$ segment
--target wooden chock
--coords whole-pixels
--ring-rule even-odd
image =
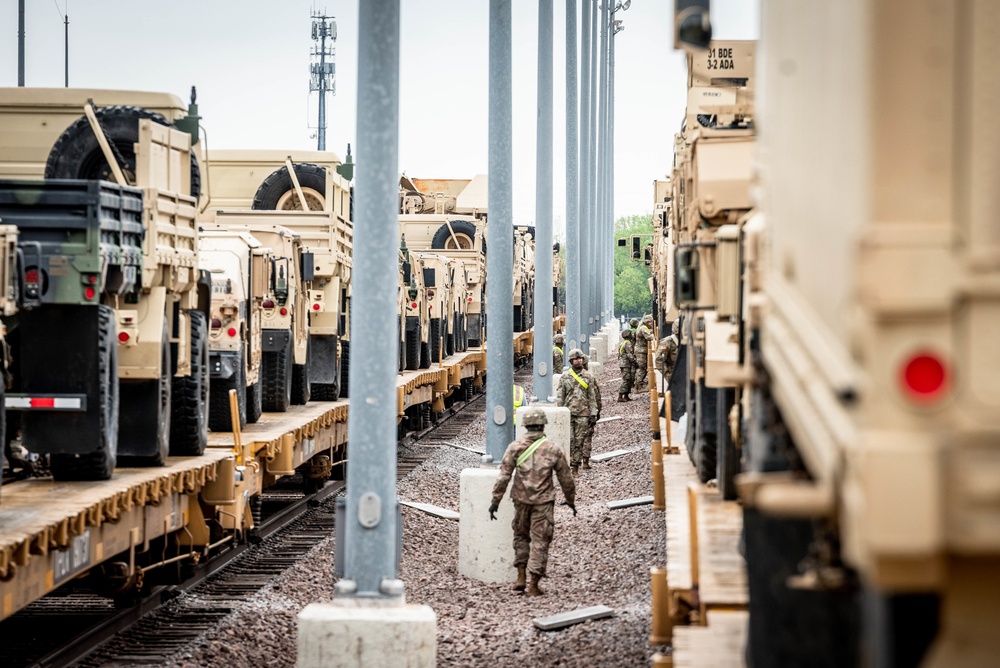
[[[229,398],[231,413],[231,417],[232,431],[234,443],[233,450],[236,455],[236,459],[237,463],[242,463],[243,459],[243,452],[241,436],[240,422],[240,418],[237,395],[234,388],[229,391]]]
[[[700,610],[699,585],[700,577],[698,515],[697,511],[698,503],[698,485],[691,482],[688,486],[689,520],[690,534],[690,563],[691,585],[691,603],[696,613]]]
[[[652,623],[649,645],[670,645],[672,641],[672,633],[673,627],[669,607],[669,600],[667,574],[666,569],[661,567],[650,567],[652,602]]]
[[[665,510],[665,490],[664,469],[662,460],[658,462],[654,461],[652,465],[653,491],[654,489],[653,502],[653,510]]]

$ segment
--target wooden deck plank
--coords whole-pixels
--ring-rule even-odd
[[[745,606],[748,601],[745,561],[739,551],[739,543],[742,525],[742,510],[740,505],[733,501],[723,501],[717,490],[701,486],[698,495],[698,529],[700,548],[700,581],[699,588],[701,601],[704,606]]]
[[[748,615],[743,611],[714,611],[709,613],[706,626],[679,626],[674,628],[674,643],[673,664],[675,668],[741,668],[745,665],[744,650],[746,642]]]
[[[688,511],[687,488],[689,483],[698,483],[697,476],[690,462],[683,443],[678,443],[680,454],[664,455],[664,469],[666,494],[667,580],[671,590],[688,590],[692,587],[690,556],[690,520]],[[666,426],[661,424],[661,434],[666,432]]]

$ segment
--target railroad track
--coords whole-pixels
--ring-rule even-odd
[[[74,583],[38,600],[0,624],[0,667],[15,668],[22,666],[53,667],[75,665],[82,668],[134,664],[156,665],[194,641],[207,629],[231,612],[233,608],[300,561],[313,547],[333,533],[335,497],[344,492],[344,482],[331,481],[315,494],[303,494],[300,476],[291,476],[263,494],[259,505],[260,521],[250,542],[233,546],[193,569],[193,575],[180,584],[155,587],[146,597],[122,609],[111,599],[94,592],[85,582]],[[430,445],[453,438],[483,415],[485,394],[479,394],[455,406],[436,424],[407,438],[409,444]],[[432,449],[402,445],[397,463],[397,480],[406,477],[430,455]]]

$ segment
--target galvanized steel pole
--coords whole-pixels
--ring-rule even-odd
[[[600,330],[606,319],[605,303],[606,299],[606,278],[607,212],[607,134],[608,120],[607,111],[608,89],[608,23],[610,16],[609,0],[604,0],[601,13],[601,40],[599,85],[600,89],[599,112],[601,130],[597,154],[598,164],[597,176],[598,180],[597,194],[598,200],[597,234],[596,251],[598,317],[595,329]]]
[[[21,87],[25,86],[25,0],[19,0],[18,7],[18,86]]]
[[[608,91],[607,152],[607,211],[609,227],[609,232],[607,238],[607,255],[609,264],[607,274],[610,309],[608,313],[609,322],[614,316],[614,227],[615,223],[614,204],[614,82],[614,51],[617,32],[613,26],[609,26],[610,37],[609,42]]]
[[[590,72],[591,79],[590,88],[590,121],[591,135],[588,160],[590,173],[589,179],[590,195],[590,231],[588,239],[590,244],[589,265],[592,269],[590,273],[590,298],[588,316],[590,324],[588,335],[594,334],[600,327],[597,314],[597,292],[601,279],[596,262],[596,250],[599,238],[598,228],[599,214],[597,207],[597,191],[599,186],[597,178],[597,143],[599,126],[597,121],[598,79],[597,61],[598,45],[598,27],[597,0],[591,0],[591,42],[592,46],[590,54],[591,61]]]
[[[402,596],[403,586],[397,575],[398,530],[396,494],[396,357],[385,353],[385,337],[370,336],[370,332],[397,332],[396,284],[398,256],[395,243],[385,242],[398,236],[398,156],[400,0],[367,0],[359,6],[358,101],[357,145],[359,158],[355,207],[354,270],[365,279],[354,284],[352,302],[363,311],[363,317],[352,318],[352,359],[349,371],[350,399],[348,488],[343,577],[336,590],[337,595],[367,597]]]
[[[581,227],[579,194],[580,188],[580,148],[578,121],[580,111],[578,98],[577,11],[578,0],[566,0],[566,223],[566,258],[567,268],[565,280],[566,288],[566,331],[564,353],[579,346],[582,330],[580,252],[580,231]]]
[[[589,336],[592,330],[592,313],[590,307],[591,286],[593,279],[593,268],[590,262],[590,242],[593,201],[590,162],[590,146],[593,142],[590,98],[592,93],[590,72],[591,62],[591,7],[594,0],[584,0],[582,11],[581,73],[580,120],[581,129],[580,144],[580,256],[584,268],[581,272],[581,322],[582,330],[579,337],[579,346],[585,353],[589,351]]]
[[[499,464],[509,443],[514,439],[513,410],[513,290],[512,151],[512,64],[511,1],[507,0],[491,0],[489,38],[489,147],[488,221],[487,294],[488,324],[487,365],[487,452]]]
[[[545,401],[553,395],[552,380],[552,356],[553,282],[552,278],[553,198],[553,0],[539,0],[537,110],[535,270],[534,327],[533,362],[533,394]]]

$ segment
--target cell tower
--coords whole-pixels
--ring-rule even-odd
[[[319,92],[319,102],[317,142],[317,150],[326,150],[326,101],[327,93],[335,94],[335,65],[334,61],[335,51],[333,44],[336,40],[337,30],[334,18],[314,11],[311,15],[312,21],[312,40],[319,43],[313,46],[311,52],[310,75],[310,92]]]

